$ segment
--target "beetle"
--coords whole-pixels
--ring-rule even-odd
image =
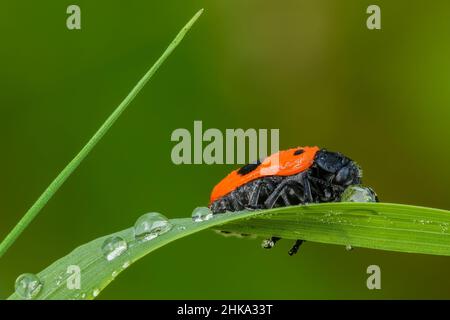
[[[315,147],[304,146],[277,152],[262,160],[247,164],[229,174],[214,187],[211,193],[209,207],[214,214],[245,210],[268,209],[278,207],[312,203],[333,202],[340,201],[340,197],[347,187],[361,184],[362,171],[358,164],[341,153]],[[271,237],[263,242],[263,247],[268,249],[273,247],[280,237]],[[289,255],[295,254],[304,241],[299,239],[289,251]]]

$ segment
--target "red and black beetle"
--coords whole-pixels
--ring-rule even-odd
[[[212,190],[209,207],[214,214],[247,209],[265,209],[277,207],[311,203],[332,202],[339,201],[342,193],[349,185],[357,185],[361,183],[362,171],[356,163],[341,153],[329,151],[315,147],[299,147],[275,153],[261,161],[248,164],[232,172],[217,184]],[[265,241],[264,247],[270,248],[281,238],[273,237]],[[296,253],[303,240],[298,240],[289,252],[290,255]]]

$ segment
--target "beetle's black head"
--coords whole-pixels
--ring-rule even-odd
[[[355,184],[361,184],[362,171],[358,165],[353,161],[342,154],[335,152],[331,152],[323,149],[317,152],[314,162],[319,169],[324,171],[329,174],[330,183],[344,187]]]

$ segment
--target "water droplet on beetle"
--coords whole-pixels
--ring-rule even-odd
[[[114,237],[110,237],[105,240],[102,246],[102,250],[103,254],[108,261],[114,260],[116,258],[121,255],[127,250],[128,246],[126,241],[122,238],[118,236],[112,236]]]
[[[155,212],[150,212],[152,213],[147,213],[138,218],[134,226],[134,231],[136,240],[148,241],[157,237],[171,230],[172,226],[171,222],[163,215],[159,213]]]
[[[41,290],[43,285],[38,276],[30,273],[26,273],[21,275],[16,279],[15,284],[15,293],[23,299],[29,300],[33,299],[38,295]]]
[[[192,220],[195,222],[201,222],[206,221],[212,218],[213,217],[213,213],[212,212],[209,208],[205,207],[198,207],[194,209],[192,213]]]

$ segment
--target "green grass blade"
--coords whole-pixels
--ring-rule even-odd
[[[0,259],[8,249],[37,215],[50,199],[90,152],[106,133],[144,86],[178,45],[195,22],[202,13],[203,9],[194,15],[194,16],[180,31],[161,56],[142,78],[92,137],[81,150],[58,175],[25,214],[21,219],[0,244]]]
[[[129,247],[127,251],[112,261],[108,261],[102,256],[101,247],[105,239],[111,235],[99,238],[77,248],[73,252],[57,261],[38,274],[44,285],[37,299],[91,299],[104,288],[121,272],[129,265],[151,252],[175,240],[209,228],[214,228],[241,233],[250,233],[265,237],[278,236],[288,239],[301,239],[318,242],[403,252],[442,255],[450,256],[450,211],[397,204],[378,203],[327,203],[279,208],[261,211],[230,213],[219,215],[208,221],[193,223],[190,218],[170,220],[174,226],[172,230],[152,240],[145,242],[134,241],[134,233],[132,227],[114,234],[122,237],[127,240]],[[81,290],[70,290],[66,287],[67,271],[68,265],[78,265],[81,270]],[[18,299],[18,295],[14,294],[8,299]],[[255,250],[259,250],[259,244],[255,244]]]
[[[224,230],[246,233],[252,233],[264,237],[275,235],[287,239],[303,239],[315,242],[334,244],[402,252],[441,255],[450,255],[450,211],[444,210],[405,205],[382,203],[328,203],[299,207],[288,207],[274,210],[273,215],[268,210],[266,214],[257,216],[248,223],[244,221],[235,221],[224,226]]]

